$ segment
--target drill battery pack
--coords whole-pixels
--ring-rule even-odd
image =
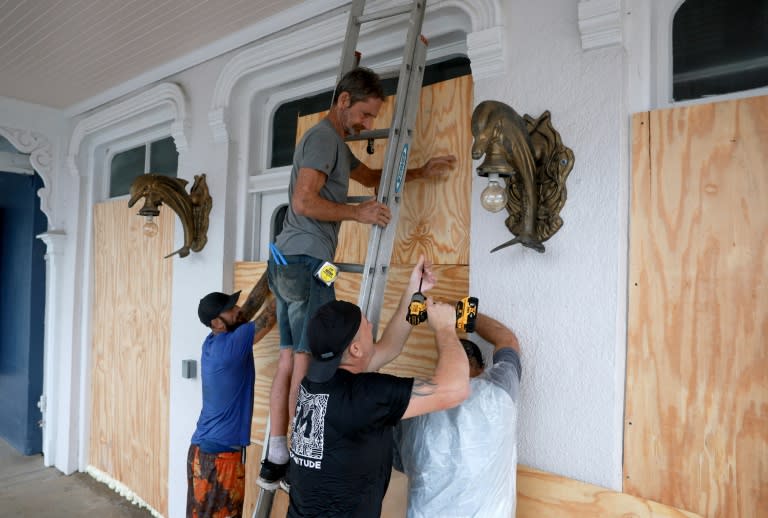
[[[457,302],[456,307],[456,328],[467,333],[471,333],[474,332],[478,307],[478,299],[475,297],[466,297]]]

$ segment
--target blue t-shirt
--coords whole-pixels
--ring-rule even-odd
[[[203,398],[202,410],[191,443],[200,445],[204,452],[209,444],[233,448],[250,445],[250,432],[253,408],[255,372],[252,346],[255,333],[255,322],[249,321],[231,332],[208,335],[202,346],[201,371]],[[215,447],[208,449],[220,449]]]

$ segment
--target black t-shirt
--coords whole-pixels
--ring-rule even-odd
[[[354,374],[340,368],[331,379],[324,383],[314,383],[305,378],[299,389],[290,452],[291,462],[289,478],[291,485],[289,510],[287,516],[291,518],[318,517],[375,517],[380,515],[382,501],[390,479],[392,460],[392,429],[408,407],[414,378],[402,378],[379,373]]]

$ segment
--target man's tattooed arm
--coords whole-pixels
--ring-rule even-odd
[[[276,302],[275,298],[270,296],[269,301],[259,314],[254,320],[256,331],[254,338],[254,343],[258,342],[262,338],[271,331],[276,322]]]
[[[437,385],[432,379],[428,379],[416,377],[413,384],[412,391],[411,395],[417,397],[423,397],[432,395],[436,392]]]
[[[269,289],[268,282],[267,272],[265,271],[250,292],[246,300],[241,306],[241,311],[246,320],[246,321],[251,320],[256,313],[271,293]]]

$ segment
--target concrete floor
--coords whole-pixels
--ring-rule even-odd
[[[0,517],[67,518],[71,517],[148,518],[152,516],[146,509],[140,509],[102,483],[97,481],[86,473],[76,473],[66,476],[54,468],[44,468],[42,455],[24,456],[0,438]]]

